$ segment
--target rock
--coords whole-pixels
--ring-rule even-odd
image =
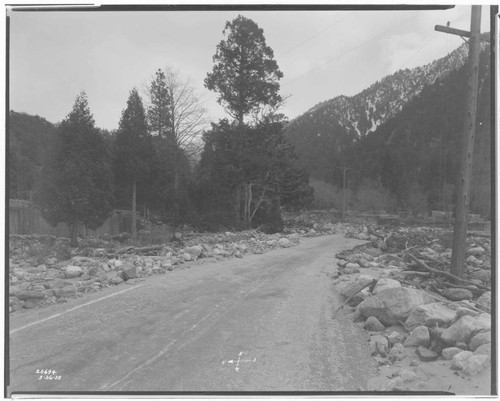
[[[194,260],[193,256],[192,255],[188,253],[184,253],[183,255],[183,259],[186,261],[189,261]]]
[[[243,258],[243,256],[241,252],[240,251],[236,251],[234,254],[235,257],[238,258]]]
[[[360,258],[358,261],[358,265],[359,263],[360,267],[364,268],[368,268],[370,267],[369,265],[369,261],[363,258]]]
[[[423,346],[419,346],[416,351],[416,353],[423,362],[433,361],[433,360],[437,359],[438,355],[438,354],[431,350]]]
[[[369,331],[381,331],[385,329],[385,326],[376,318],[372,316],[369,316],[364,325],[364,328]]]
[[[345,268],[342,270],[342,274],[348,275],[352,274],[359,273],[360,270],[357,268]]]
[[[396,343],[392,348],[389,353],[388,356],[389,359],[392,363],[403,360],[407,355],[406,351],[404,347],[401,343]]]
[[[475,375],[479,373],[486,368],[490,366],[490,356],[486,355],[472,355],[467,361],[464,368],[463,367],[463,372],[468,375]]]
[[[405,339],[404,335],[396,331],[394,331],[388,335],[387,338],[391,346],[396,344],[399,343],[403,343]]]
[[[344,268],[347,264],[348,262],[345,260],[338,260],[337,262],[337,266],[341,268]]]
[[[444,360],[452,360],[454,356],[463,351],[463,350],[457,347],[449,347],[442,350],[441,354]]]
[[[483,293],[477,300],[475,304],[477,308],[489,313],[491,312],[491,292],[489,291],[484,293]]]
[[[20,291],[15,293],[16,297],[20,300],[29,301],[37,301],[45,299],[46,295],[44,291]]]
[[[467,350],[467,348],[468,348],[466,343],[464,342],[458,342],[454,345],[457,347],[463,350]]]
[[[381,240],[380,240],[377,245],[380,251],[385,252],[389,249],[389,248],[386,242]]]
[[[490,281],[491,279],[491,274],[490,270],[480,269],[477,270],[472,272],[471,275],[474,278],[481,279],[479,280],[486,281]]]
[[[448,328],[444,330],[441,336],[442,340],[449,344],[454,345],[460,342],[468,342],[472,336],[474,329],[474,323],[475,319],[471,316],[463,316],[456,322]]]
[[[107,254],[106,250],[102,248],[95,248],[91,253],[92,257],[94,257],[101,258],[106,256]]]
[[[131,265],[126,265],[126,266],[123,271],[123,275],[122,276],[124,280],[128,280],[137,278],[137,270],[136,266],[134,266],[130,264]]]
[[[491,343],[491,331],[485,331],[477,334],[472,337],[471,339],[468,347],[470,351],[476,351],[480,346]]]
[[[463,307],[461,307],[456,310],[454,320],[457,321],[462,317],[465,316],[470,316],[475,317],[479,315],[479,313],[470,309]]]
[[[428,328],[425,326],[419,326],[414,329],[406,339],[403,344],[406,347],[410,347],[415,346],[413,347],[423,346],[428,347],[430,340],[430,336]]]
[[[357,280],[352,283],[345,288],[341,290],[341,295],[347,298],[355,294],[361,290],[364,286],[372,282],[374,278],[370,276],[362,275],[360,276],[359,276]]]
[[[200,245],[196,245],[192,246],[184,248],[184,253],[186,253],[190,255],[193,260],[195,260],[201,257],[203,253],[203,247]],[[192,260],[190,259],[185,259],[188,260]]]
[[[491,315],[490,315],[486,313],[482,313],[474,318],[474,322],[473,323],[474,327],[473,334],[475,334],[481,331],[484,331],[491,330]]]
[[[373,291],[373,294],[377,294],[390,288],[396,288],[401,287],[401,285],[399,281],[393,279],[387,278],[380,278],[377,283]]]
[[[368,248],[364,250],[364,254],[365,253],[373,257],[377,257],[381,255],[382,255],[382,251],[380,249],[376,248]]]
[[[292,246],[292,243],[286,238],[280,238],[278,242],[278,245],[283,248],[288,248]]]
[[[72,297],[76,296],[76,288],[72,285],[66,285],[55,292],[57,297],[63,297],[65,298]]]
[[[113,277],[109,280],[110,284],[117,285],[122,283],[123,281],[124,280],[120,277],[116,276],[114,277]]]
[[[480,256],[484,254],[485,253],[485,249],[479,246],[478,247],[474,247],[469,249],[468,248],[467,255],[475,255]]]
[[[397,288],[390,288],[365,300],[358,306],[362,315],[366,318],[370,316],[375,316],[379,321],[385,325],[392,325],[406,320],[414,308],[420,305],[434,302],[433,298],[423,291],[402,287]]]
[[[371,337],[370,340],[369,344],[372,355],[376,355],[378,354],[383,357],[387,356],[389,352],[389,346],[387,338],[381,335],[378,334]]]
[[[356,270],[359,272],[360,265],[357,263],[350,262],[345,265],[346,270],[347,269],[351,269]]]
[[[63,268],[63,273],[64,271],[65,278],[75,278],[80,277],[82,273],[82,269],[80,266],[68,265]]]
[[[420,305],[413,309],[405,322],[405,326],[412,331],[415,327],[423,325],[429,327],[435,327],[436,323],[440,327],[448,327],[454,321],[456,312],[448,308],[440,303],[434,302],[428,304]]]
[[[468,351],[462,351],[454,356],[452,360],[451,369],[458,370],[462,370],[467,366],[467,362],[470,357],[474,355],[472,352]]]
[[[448,299],[453,301],[457,301],[468,300],[473,298],[473,294],[470,290],[466,289],[458,288],[447,288],[442,291],[442,295]]]
[[[487,343],[489,344],[484,344],[478,347],[474,352],[475,355],[485,355],[490,356],[491,354],[491,343]]]

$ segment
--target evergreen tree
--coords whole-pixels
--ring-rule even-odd
[[[42,171],[41,182],[37,199],[44,217],[54,226],[61,222],[65,222],[70,226],[71,240],[71,246],[78,246],[77,237],[80,223],[92,229],[99,227],[108,216],[112,209],[113,200],[112,189],[113,179],[110,158],[110,152],[96,127],[88,106],[86,94],[82,92],[77,96],[72,110],[60,124],[58,141],[53,150],[53,154],[47,161]]]
[[[283,75],[274,59],[273,49],[266,45],[263,30],[252,20],[240,15],[232,21],[227,21],[223,32],[225,39],[220,42],[213,58],[215,64],[211,73],[207,74],[205,85],[209,90],[216,91],[219,95],[218,102],[225,106],[227,112],[242,125],[244,116],[266,105],[276,106],[283,100],[279,94],[279,80]]]
[[[132,237],[136,238],[136,217],[137,183],[143,181],[149,182],[150,168],[149,164],[153,155],[153,149],[147,126],[146,116],[142,101],[135,87],[130,93],[127,103],[127,107],[123,111],[116,137],[114,146],[115,154],[114,164],[116,181],[121,187],[125,186],[131,189],[131,227]]]
[[[151,82],[148,93],[149,95],[150,104],[147,111],[147,117],[151,131],[163,139],[172,134],[172,103],[171,94],[168,89],[165,73],[160,68],[156,72],[155,77]]]

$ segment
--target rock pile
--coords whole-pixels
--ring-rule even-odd
[[[67,302],[68,298],[77,297],[84,293],[98,291],[102,288],[120,284],[132,284],[154,274],[164,274],[196,260],[209,258],[220,260],[233,257],[242,258],[247,254],[260,254],[275,249],[292,247],[300,242],[300,234],[296,232],[270,235],[253,230],[245,232],[187,236],[182,246],[169,244],[142,247],[124,246],[122,238],[105,240],[92,238],[80,240],[80,248],[70,250],[68,239],[33,235],[11,235],[9,245],[9,312]]]
[[[449,283],[450,276],[445,274],[452,252],[442,240],[447,238],[440,229],[419,228],[413,232],[409,228],[382,235],[366,229],[370,243],[336,254],[339,275],[334,282],[352,309],[352,318],[370,334],[370,350],[380,366],[396,366],[404,359],[413,358],[412,365],[434,361],[447,361],[449,368],[469,377],[477,374],[490,367],[491,333],[491,308],[490,275],[478,272],[490,271],[490,239],[482,236],[468,238],[467,265],[463,285]],[[423,376],[416,375],[416,366],[413,371],[407,370],[376,384],[375,391],[390,391],[415,389],[415,382],[426,380]],[[366,287],[367,283],[375,279],[377,284]],[[400,240],[404,232],[406,241]]]

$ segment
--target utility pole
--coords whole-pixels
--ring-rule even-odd
[[[465,117],[461,158],[461,163],[457,185],[457,193],[455,218],[451,264],[451,273],[459,277],[463,277],[464,273],[467,230],[468,218],[468,211],[470,200],[470,191],[472,175],[474,142],[478,91],[479,59],[481,38],[488,39],[481,35],[480,29],[481,17],[481,6],[472,6],[471,19],[471,28],[470,32],[458,30],[447,26],[436,26],[434,30],[469,38],[469,51],[468,60],[469,66],[467,83],[466,104],[466,113]]]
[[[346,207],[346,171],[351,169],[352,168],[348,167],[344,164],[343,167],[337,167],[337,169],[342,169],[343,171],[343,202],[342,217],[343,221],[345,221]]]

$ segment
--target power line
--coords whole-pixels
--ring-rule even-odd
[[[437,30],[436,32],[435,30],[434,32],[428,40],[418,49],[403,63],[399,69],[401,69],[414,57],[430,43],[438,34]],[[452,22],[459,20],[465,16],[465,15],[462,14],[462,15],[458,17],[451,21]]]
[[[322,33],[341,22],[349,18],[350,18],[353,13],[351,12],[345,17],[341,19],[336,21],[323,29],[312,36],[308,38],[294,46],[290,48],[284,52],[279,54],[278,56],[282,56],[287,54],[304,44],[308,42]]]
[[[379,38],[401,26],[405,24],[414,18],[412,17],[405,20],[401,23],[365,41],[345,52],[334,57],[330,59],[326,62],[309,70],[308,71],[297,76],[287,81],[281,84],[289,84],[306,75],[318,69],[323,67],[340,58],[346,55],[374,40]]]

